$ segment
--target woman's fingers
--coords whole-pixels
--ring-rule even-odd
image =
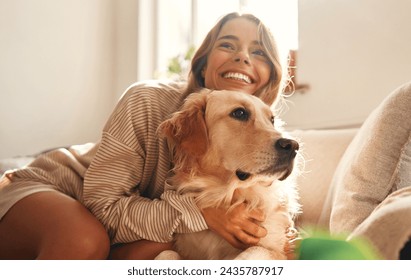
[[[265,216],[263,210],[257,209],[252,211],[248,211],[245,203],[243,203],[238,205],[233,209],[227,213],[229,224],[228,229],[237,240],[248,247],[258,244],[261,238],[265,237],[267,234],[267,230],[259,225],[265,220]]]
[[[267,234],[267,230],[259,225],[265,220],[265,215],[263,211],[259,209],[248,211],[245,203],[241,204],[237,205],[234,208],[227,212],[227,210],[222,208],[207,208],[202,210],[205,219],[210,229],[218,234],[233,246],[237,248],[242,249],[258,244],[261,238],[265,237]]]
[[[267,230],[261,226],[252,222],[245,222],[245,223],[242,227],[243,231],[247,234],[257,238],[259,239],[265,237],[267,234]]]
[[[202,211],[203,216],[210,230],[211,230],[219,235],[235,248],[242,249],[246,248],[246,245],[239,240],[236,236],[242,229],[234,223],[230,221],[230,217],[227,214],[227,210],[220,208],[203,208]]]
[[[256,209],[249,212],[248,213],[249,219],[256,221],[257,223],[261,223],[265,221],[266,217],[264,211],[260,209]]]
[[[243,202],[235,207],[235,210],[237,210],[237,213],[244,213],[247,215],[246,219],[254,220],[258,223],[264,222],[266,217],[264,211],[261,209],[254,209],[250,211],[247,211],[247,206],[246,202]],[[242,196],[242,192],[241,189],[236,189],[233,194],[232,203],[234,203]]]
[[[258,244],[260,240],[260,238],[254,236],[244,231],[240,231],[236,234],[236,238],[246,248],[252,246],[254,246]]]
[[[225,236],[222,236],[229,244],[238,249],[244,250],[245,249],[251,246],[244,243],[235,237],[235,235],[227,233]]]

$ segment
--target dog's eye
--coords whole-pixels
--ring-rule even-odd
[[[274,116],[271,116],[271,122],[274,126],[275,118]]]
[[[247,121],[249,117],[249,113],[246,109],[242,108],[236,108],[231,112],[230,116],[238,120],[243,121]]]

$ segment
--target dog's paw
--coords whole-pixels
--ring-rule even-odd
[[[155,260],[181,260],[181,256],[176,252],[171,250],[165,250],[155,257]]]

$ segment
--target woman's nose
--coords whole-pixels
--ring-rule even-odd
[[[250,60],[248,54],[247,55],[244,51],[240,51],[236,53],[234,57],[234,61],[237,62],[244,62],[246,64],[250,64]]]

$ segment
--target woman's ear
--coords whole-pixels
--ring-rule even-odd
[[[176,156],[184,156],[198,157],[202,155],[206,152],[208,145],[208,135],[205,120],[205,111],[207,100],[207,94],[203,92],[204,93],[192,93],[186,100],[181,110],[173,114],[171,118],[165,121],[160,125],[159,130],[160,134],[166,137],[171,142],[174,144],[176,151]]]

